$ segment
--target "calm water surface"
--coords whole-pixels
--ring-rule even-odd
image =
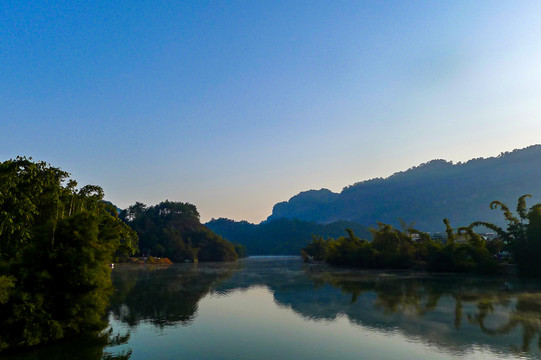
[[[81,341],[52,347],[10,359],[69,359],[73,358],[97,360],[101,358],[136,359],[435,359],[541,359],[541,283],[513,278],[479,277],[460,275],[431,275],[407,272],[381,272],[337,269],[319,265],[305,265],[297,258],[269,258],[248,258],[233,264],[184,264],[167,267],[117,266],[111,275],[117,289],[109,314],[110,325],[113,330],[109,338],[109,345]]]

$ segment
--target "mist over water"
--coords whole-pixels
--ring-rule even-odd
[[[368,271],[330,268],[324,265],[306,265],[297,257],[259,257],[242,260],[236,263],[181,264],[165,267],[117,266],[112,275],[116,290],[108,316],[113,332],[128,338],[119,344],[103,345],[97,352],[95,347],[78,343],[70,343],[47,348],[47,359],[65,359],[76,351],[85,359],[115,358],[120,359],[274,359],[278,358],[319,359],[541,359],[539,336],[541,332],[541,282],[515,278],[479,277],[468,275],[431,274],[396,271]],[[8,359],[43,359],[43,349],[33,353]]]

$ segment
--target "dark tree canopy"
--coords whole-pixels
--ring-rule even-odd
[[[526,204],[526,199],[532,196],[527,194],[519,197],[516,210],[518,217],[514,215],[507,205],[499,201],[493,201],[490,206],[491,209],[500,209],[503,213],[507,225],[506,229],[491,223],[478,221],[471,224],[468,229],[472,229],[478,226],[484,226],[496,232],[506,245],[507,250],[509,250],[519,268],[521,275],[541,277],[541,204],[535,204],[528,210]]]
[[[377,229],[371,229],[374,241],[370,242],[356,237],[351,229],[347,229],[348,236],[325,240],[321,237],[314,236],[311,242],[300,252],[305,261],[323,260],[332,264],[354,266],[366,268],[422,268],[430,271],[496,273],[500,270],[497,262],[504,260],[516,264],[521,275],[541,277],[541,204],[537,204],[528,209],[525,201],[532,195],[523,195],[518,200],[516,211],[518,216],[514,214],[507,205],[499,201],[493,201],[490,205],[491,210],[498,209],[502,211],[507,225],[505,229],[492,223],[477,221],[466,227],[453,228],[448,218],[443,219],[446,231],[446,241],[434,241],[428,233],[424,233],[407,226],[401,231],[388,224],[379,223]],[[485,239],[473,231],[478,225],[493,230],[499,237],[491,239]]]
[[[195,206],[189,203],[175,202],[167,200],[156,205],[148,207],[138,202],[121,212],[120,217],[139,235],[140,247],[143,254],[161,257],[167,257],[175,262],[192,261],[233,261],[237,259],[237,255],[234,245],[211,231],[199,222],[199,214]]]
[[[111,290],[109,263],[116,257],[133,255],[137,250],[137,235],[119,219],[116,212],[111,205],[103,201],[103,191],[99,186],[88,185],[76,190],[77,183],[69,178],[69,174],[44,162],[34,162],[30,159],[19,157],[0,163],[0,316],[3,325],[0,329],[0,350],[14,347],[35,345],[91,331],[101,330],[106,324],[103,318]]]
[[[447,239],[446,243],[434,241],[429,234],[410,228],[399,230],[388,224],[379,223],[377,228],[371,230],[373,237],[372,242],[356,237],[351,229],[346,229],[348,236],[342,236],[336,239],[325,239],[316,236],[300,253],[305,261],[319,261],[323,260],[331,264],[367,268],[408,269],[422,269],[439,272],[468,272],[493,273],[498,270],[494,255],[487,248],[487,244],[480,237],[468,228],[460,228],[455,231],[446,218],[444,222],[447,228]],[[460,243],[455,242],[456,237],[462,237],[464,241]]]

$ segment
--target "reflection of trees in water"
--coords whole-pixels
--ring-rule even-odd
[[[406,282],[384,281],[376,284],[378,297],[375,301],[375,307],[381,309],[384,314],[389,313],[403,313],[413,315],[421,315],[427,312],[435,309],[442,294],[431,288],[423,287],[419,282]]]
[[[215,284],[229,277],[239,266],[235,264],[206,264],[202,266],[195,264],[186,264],[167,267],[154,267],[122,265],[115,268],[112,274],[112,280],[116,290],[111,300],[110,314],[130,326],[135,326],[141,321],[147,321],[159,327],[173,325],[179,323],[189,323],[195,316],[198,301],[207,294]],[[133,352],[129,349],[115,351],[115,347],[127,343],[130,337],[130,331],[123,335],[114,333],[112,328],[100,334],[88,335],[65,342],[59,343],[22,354],[13,354],[5,360],[39,360],[43,359],[60,360],[128,360]]]
[[[375,273],[363,273],[359,272],[355,273],[343,272],[338,273],[328,272],[321,272],[321,273],[309,275],[316,287],[320,287],[325,284],[329,284],[347,294],[351,294],[351,303],[355,303],[360,296],[365,293],[376,293],[377,296],[373,303],[374,307],[381,310],[386,315],[395,313],[399,313],[418,316],[435,309],[441,297],[445,294],[444,289],[436,286],[427,286],[420,281],[411,279],[390,277],[385,275],[381,277]]]
[[[124,335],[117,334],[113,336],[113,329],[110,329],[108,332],[102,335],[106,337],[106,343],[102,344],[102,348],[118,346],[127,343],[130,337],[130,333],[129,331]],[[128,360],[131,356],[132,352],[131,348],[127,350],[124,350],[120,352],[112,352],[104,351],[102,358],[102,360]]]
[[[351,302],[355,303],[362,294],[376,294],[372,304],[386,316],[397,314],[415,317],[421,317],[436,309],[441,300],[445,298],[454,300],[454,326],[458,331],[462,326],[465,317],[469,324],[477,325],[484,334],[495,337],[509,334],[515,331],[521,331],[523,342],[519,345],[511,345],[511,349],[516,352],[530,352],[532,342],[537,338],[537,345],[541,351],[541,292],[539,287],[525,291],[509,289],[509,283],[493,278],[472,278],[445,276],[421,276],[396,273],[389,275],[368,272],[328,271],[330,272],[308,273],[317,288],[328,284],[351,296]],[[465,309],[474,307],[474,311]]]
[[[517,279],[510,282],[494,277],[477,277],[469,275],[434,275],[422,273],[348,270],[333,268],[323,265],[303,265],[296,259],[287,260],[259,259],[245,261],[242,271],[235,272],[232,277],[218,286],[217,291],[224,294],[256,286],[266,286],[272,292],[277,305],[293,310],[298,316],[315,321],[332,321],[341,315],[346,315],[351,322],[385,331],[401,329],[404,333],[424,340],[455,352],[465,351],[475,344],[484,344],[504,350],[506,345],[502,341],[507,342],[512,350],[531,352],[531,344],[541,333],[541,284],[534,282]]]
[[[198,306],[198,302],[218,283],[230,277],[239,266],[235,264],[206,264],[202,265],[196,264],[183,264],[166,267],[120,266],[112,273],[113,284],[117,290],[112,299],[110,310],[114,317],[130,326],[135,326],[141,321],[147,321],[158,327],[171,326],[179,323],[188,324],[194,319]]]
[[[511,295],[501,294],[491,297],[487,297],[477,300],[477,313],[468,315],[468,320],[472,323],[478,324],[483,332],[490,335],[498,335],[507,334],[518,328],[522,328],[522,343],[520,346],[514,344],[512,348],[516,352],[529,352],[532,341],[538,336],[537,346],[541,349],[541,317],[541,293],[527,293],[513,296]],[[486,325],[487,317],[494,312],[494,305],[496,304],[513,307],[507,320],[504,324],[497,326]]]
[[[72,339],[51,344],[47,346],[33,349],[19,353],[14,353],[10,355],[2,354],[4,360],[41,360],[45,359],[52,360],[71,360],[75,359],[82,360],[127,360],[131,357],[132,351],[131,349],[126,350],[114,351],[107,350],[107,348],[122,345],[127,343],[130,337],[129,331],[123,335],[114,333],[113,328],[97,334],[88,334]]]
[[[273,294],[276,304],[293,310],[297,315],[314,320],[332,321],[343,314],[353,323],[382,331],[400,331],[407,336],[435,345],[454,354],[465,353],[478,343],[504,352],[513,344],[511,350],[539,353],[535,344],[541,332],[541,286],[520,290],[534,282],[504,284],[503,280],[487,277],[432,275],[397,272],[381,273],[322,268],[317,271],[306,271],[311,267],[302,265],[298,260],[258,260],[247,260],[236,264],[185,264],[162,268],[118,266],[113,273],[113,281],[117,291],[112,300],[111,315],[132,327],[144,321],[159,327],[189,323],[195,319],[198,302],[211,291],[216,294],[226,294],[255,286],[267,286]]]

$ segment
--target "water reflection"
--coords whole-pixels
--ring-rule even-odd
[[[318,314],[327,318],[335,316],[340,313],[346,314],[351,321],[380,328],[398,328],[407,334],[422,337],[425,341],[460,350],[478,344],[496,347],[507,347],[513,353],[538,353],[541,348],[541,290],[539,282],[497,278],[448,275],[433,275],[397,272],[384,273],[370,272],[326,270],[321,272],[315,272],[309,267],[305,267],[305,272],[317,288],[328,284],[350,296],[350,305],[343,304],[335,306],[328,302],[327,314]],[[303,314],[304,305],[295,306]],[[313,317],[318,315],[311,313],[307,316]]]
[[[334,321],[341,316],[346,316],[351,323],[388,332],[398,331],[406,336],[450,351],[456,354],[465,354],[476,346],[487,346],[498,351],[539,356],[541,352],[541,284],[537,281],[514,278],[482,277],[459,275],[435,275],[406,272],[381,272],[335,269],[320,265],[314,266],[299,264],[293,259],[267,260],[247,264],[245,269],[220,286],[221,291],[248,288],[252,286],[266,286],[272,291],[275,301],[279,306],[292,309],[297,315],[312,321]]]
[[[331,322],[344,315],[351,323],[385,332],[400,332],[410,338],[448,350],[455,354],[465,354],[476,346],[487,346],[500,352],[541,355],[541,287],[538,281],[527,281],[514,278],[480,277],[465,275],[435,275],[406,272],[384,272],[348,270],[301,264],[298,258],[261,258],[246,260],[237,264],[218,264],[178,265],[163,269],[135,268],[131,267],[121,268],[114,272],[113,281],[118,290],[113,300],[112,313],[116,319],[133,328],[143,321],[157,327],[189,325],[196,319],[199,301],[210,293],[222,296],[260,286],[270,289],[278,306],[290,309],[298,316],[311,321]]]
[[[247,259],[234,264],[184,264],[167,267],[119,266],[113,271],[112,280],[117,290],[112,300],[109,314],[112,326],[126,335],[114,337],[111,331],[106,338],[96,342],[83,341],[78,345],[19,359],[106,359],[151,358],[160,352],[161,358],[214,358],[219,354],[224,358],[269,358],[294,353],[296,359],[324,358],[339,350],[340,358],[362,358],[359,354],[371,345],[375,350],[363,358],[400,358],[399,349],[408,348],[404,343],[420,343],[417,358],[432,358],[434,348],[438,358],[472,357],[473,353],[480,353],[479,357],[524,358],[541,358],[541,282],[513,278],[479,277],[464,275],[434,275],[406,272],[380,272],[339,269],[318,265],[305,265],[297,257]],[[308,347],[318,344],[323,347],[309,353]],[[380,339],[381,344],[362,339]],[[210,338],[215,348],[206,346]],[[332,326],[334,334],[327,332]]]
[[[206,295],[221,281],[228,278],[241,264],[208,264],[201,266],[190,264],[177,265],[168,267],[160,266],[117,266],[112,274],[113,284],[116,290],[111,300],[109,319],[127,326],[120,334],[111,328],[100,334],[95,334],[23,352],[14,353],[0,358],[8,360],[33,360],[42,359],[71,360],[75,359],[88,360],[129,360],[133,352],[129,345],[125,346],[130,340],[130,329],[136,327],[142,322],[148,323],[158,328],[190,324],[196,316],[199,301]]]
[[[198,302],[214,288],[216,284],[230,277],[239,267],[238,263],[232,264],[183,264],[165,267],[127,266],[120,266],[113,272],[112,277],[113,284],[116,290],[111,302],[111,313],[114,318],[132,327],[136,326],[142,321],[148,322],[159,328],[190,324],[196,316]]]
[[[129,360],[132,354],[132,349],[121,349],[117,351],[108,349],[126,344],[130,338],[130,332],[124,334],[116,333],[111,327],[109,329],[99,334],[91,334],[74,339],[52,344],[44,347],[39,347],[29,351],[19,352],[19,351],[1,356],[0,357],[5,360],[41,360],[45,359],[52,360],[70,360],[74,359],[85,360]]]

